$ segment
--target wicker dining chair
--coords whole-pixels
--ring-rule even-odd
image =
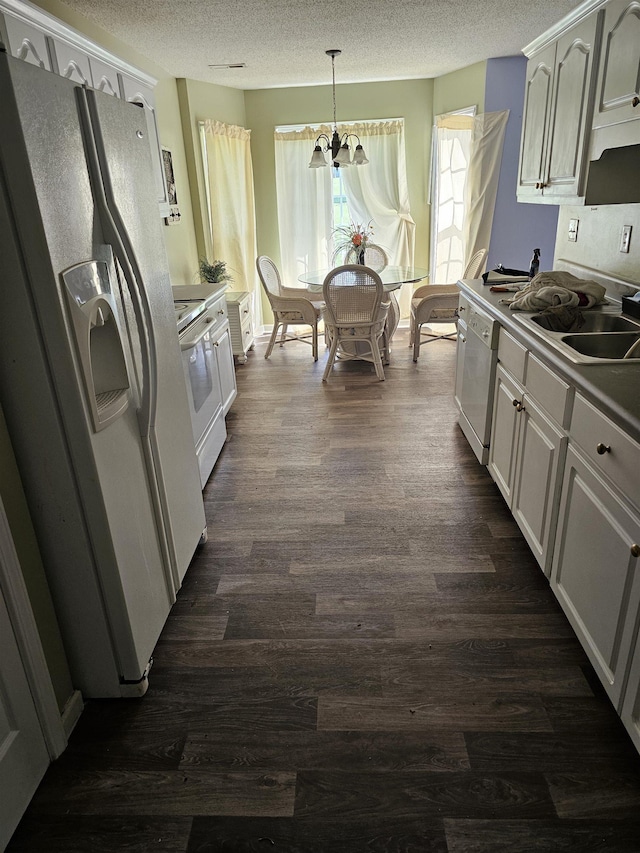
[[[323,316],[330,344],[330,350],[323,377],[326,382],[336,359],[347,360],[357,359],[373,363],[379,380],[384,381],[383,357],[388,360],[388,341],[386,327],[389,302],[384,300],[385,296],[382,282],[377,272],[365,266],[356,264],[341,266],[331,271],[326,277],[323,284],[324,307]]]
[[[288,341],[296,340],[311,344],[314,361],[318,361],[318,323],[321,317],[322,302],[313,302],[304,296],[292,296],[293,288],[283,289],[279,272],[274,262],[267,255],[262,255],[257,258],[256,264],[259,277],[270,304],[274,316],[273,329],[265,355],[265,359],[269,358],[281,328],[280,344],[281,348]],[[302,325],[311,327],[311,333],[303,335],[287,335],[288,326]],[[282,295],[284,290],[288,295]]]
[[[388,266],[388,258],[386,252],[380,246],[373,244],[369,244],[364,251],[364,255],[365,265],[377,272],[379,272]],[[348,250],[345,257],[344,265],[351,265],[358,264],[359,258],[360,250],[354,247]]]
[[[459,290],[456,284],[428,284],[420,287],[413,293],[411,303],[410,332],[410,339],[409,346],[413,346],[413,361],[417,362],[419,356],[421,344],[440,339],[456,340],[449,334],[422,333],[421,328],[424,323],[431,325],[441,323],[452,324],[457,322],[457,310],[459,299]],[[487,249],[481,249],[473,255],[460,278],[467,279],[479,278],[487,252]]]

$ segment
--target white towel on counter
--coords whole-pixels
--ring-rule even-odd
[[[578,306],[590,308],[605,301],[606,288],[594,281],[580,279],[570,273],[562,271],[550,271],[537,274],[524,288],[519,291],[513,299],[503,301],[513,310],[533,311],[556,305]],[[584,295],[586,302],[581,302],[580,294]]]

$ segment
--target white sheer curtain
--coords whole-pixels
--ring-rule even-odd
[[[479,114],[474,118],[471,141],[471,154],[465,192],[465,206],[466,212],[464,234],[465,259],[471,258],[478,250],[489,247],[498,186],[505,131],[510,110]]]
[[[309,162],[316,138],[321,131],[330,136],[333,130],[327,126],[291,131],[276,131],[274,135],[278,218],[280,250],[280,261],[283,284],[288,287],[305,287],[298,280],[298,276],[305,272],[329,268],[331,264],[331,234],[333,226],[331,176],[332,170],[328,168],[309,169]]]
[[[477,115],[456,113],[436,116],[435,135],[435,148],[434,207],[432,219],[432,283],[452,283],[460,277],[469,258],[478,250],[489,246],[506,124],[509,110]]]
[[[358,136],[370,161],[368,165],[355,167],[351,166],[344,170],[343,179],[352,221],[366,225],[371,219],[374,232],[373,241],[386,251],[391,265],[414,266],[415,223],[411,216],[407,181],[404,136],[404,123],[401,119],[369,123],[353,123],[344,128]],[[401,317],[408,317],[410,309],[411,285],[403,285],[397,294]]]
[[[257,294],[254,298],[254,321],[257,327],[261,325],[261,300],[259,296],[255,261],[257,254],[253,173],[250,146],[250,131],[238,126],[230,125],[214,120],[207,120],[200,123],[204,168],[207,184],[210,219],[215,258],[225,261],[229,272],[233,278],[231,285],[232,290],[244,290]]]

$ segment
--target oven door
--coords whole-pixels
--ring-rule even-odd
[[[198,451],[212,424],[222,411],[222,392],[212,339],[216,323],[213,318],[205,313],[202,318],[191,325],[181,336],[180,341],[183,365],[186,381],[195,446]]]

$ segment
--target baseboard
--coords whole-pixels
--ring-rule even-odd
[[[81,692],[76,689],[69,698],[66,703],[61,716],[61,720],[65,735],[68,740],[79,719],[84,707],[84,703]]]

